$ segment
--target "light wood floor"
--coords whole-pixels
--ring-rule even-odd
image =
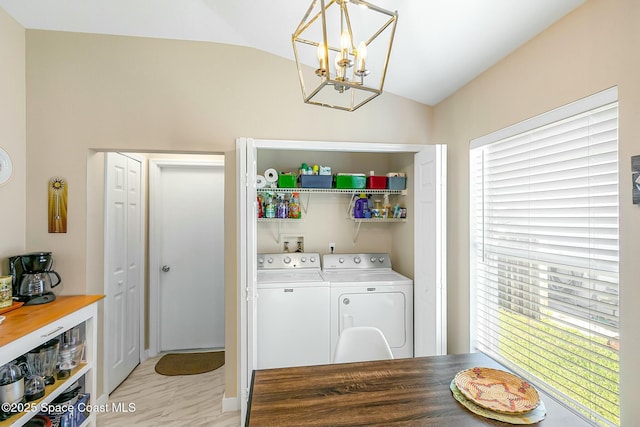
[[[122,403],[121,408],[135,407],[134,411],[127,412],[115,410],[97,414],[97,427],[173,427],[194,426],[236,427],[240,425],[240,411],[221,413],[221,403],[224,391],[224,366],[214,371],[205,374],[181,376],[164,376],[156,373],[154,367],[160,356],[147,360],[138,366],[132,373],[109,397],[109,407],[113,408],[112,403]]]

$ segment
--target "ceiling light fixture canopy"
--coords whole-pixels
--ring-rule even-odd
[[[302,20],[292,36],[292,41],[299,78],[305,103],[350,111],[354,111],[382,93],[394,37],[398,14],[381,8],[361,0],[313,0]],[[307,65],[316,63],[318,68]],[[309,92],[306,87],[312,88]]]

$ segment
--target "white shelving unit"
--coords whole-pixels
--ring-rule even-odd
[[[362,193],[371,194],[387,194],[406,195],[408,190],[374,189],[347,189],[325,188],[261,188],[256,190],[259,193],[290,193],[294,192],[303,194],[310,193],[328,193],[349,194],[353,195]]]
[[[84,392],[90,394],[89,404],[94,404],[97,397],[96,378],[97,332],[97,303],[103,296],[82,295],[80,296],[61,296],[51,303],[34,306],[24,306],[5,314],[7,318],[0,327],[0,366],[12,361],[42,344],[79,325],[84,325],[85,350],[83,363],[66,379],[56,379],[55,383],[46,387],[44,398],[28,403],[30,411],[16,414],[0,423],[0,427],[11,426],[18,427],[25,424],[46,406],[78,380],[84,380]],[[96,426],[96,412],[90,412],[88,417],[80,427]]]
[[[356,242],[359,232],[361,223],[402,223],[406,222],[406,218],[354,218],[351,214],[353,205],[352,202],[354,196],[362,193],[370,195],[380,194],[395,195],[407,195],[407,189],[400,190],[382,189],[347,189],[325,188],[261,188],[256,190],[258,194],[271,193],[291,193],[308,194],[307,201],[305,204],[301,203],[302,209],[305,214],[307,213],[311,194],[341,194],[350,195],[350,202],[347,208],[347,218],[355,222],[355,228],[353,241]],[[258,222],[263,223],[278,223],[278,236],[280,233],[280,228],[283,223],[294,223],[303,221],[304,217],[300,219],[286,218],[258,218]]]

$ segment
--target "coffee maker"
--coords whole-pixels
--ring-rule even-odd
[[[37,252],[28,254],[15,256],[9,258],[10,273],[13,278],[13,294],[20,301],[25,302],[25,305],[34,305],[47,303],[55,300],[55,295],[51,290],[62,282],[58,273],[51,269],[53,262],[51,252]]]

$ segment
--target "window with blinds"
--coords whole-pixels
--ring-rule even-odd
[[[582,414],[601,425],[619,425],[618,382],[619,317],[618,284],[618,121],[617,90],[612,89],[471,142],[470,154],[470,206],[472,314],[472,333],[474,347],[496,358],[538,386],[569,404]]]

